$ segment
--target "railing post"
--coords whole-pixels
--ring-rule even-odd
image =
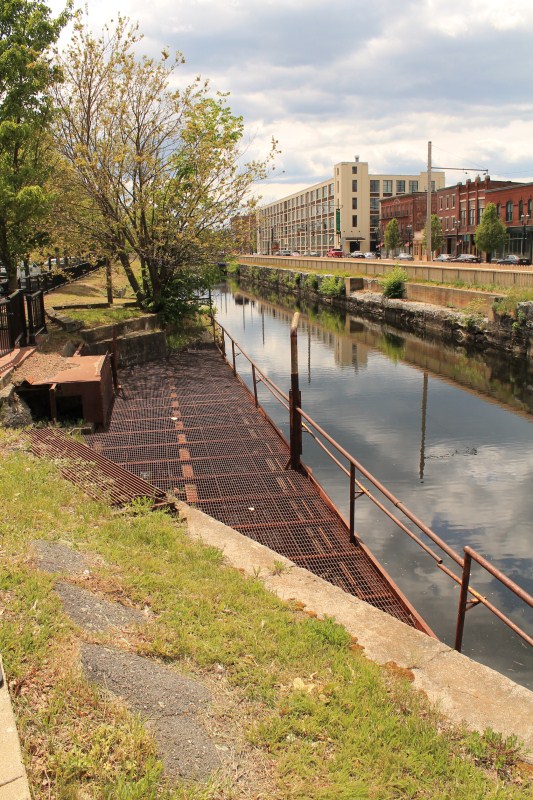
[[[455,643],[455,649],[459,652],[461,652],[467,601],[471,566],[471,555],[465,550],[464,560],[459,603],[457,619]]]
[[[258,397],[257,388],[256,369],[254,364],[252,362],[252,372],[253,384],[254,398],[256,409],[258,406]]]
[[[233,368],[233,372],[235,376],[237,375],[236,366],[236,362],[235,343],[233,339],[232,340],[232,354]]]
[[[349,535],[350,543],[356,544],[355,535],[355,467],[354,463],[350,462],[350,500],[349,523]]]
[[[302,453],[302,426],[301,415],[297,410],[301,405],[301,393],[299,389],[298,362],[298,351],[297,334],[299,315],[297,311],[293,318],[290,331],[291,351],[291,388],[289,394],[290,434],[290,465],[292,469],[297,470],[301,468],[301,464],[300,457]]]

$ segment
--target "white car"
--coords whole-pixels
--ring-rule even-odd
[[[398,254],[397,259],[400,260],[405,260],[412,261],[413,257],[410,253],[402,252]]]

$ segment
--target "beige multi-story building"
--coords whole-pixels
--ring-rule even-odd
[[[331,247],[341,248],[346,254],[355,250],[373,251],[379,248],[380,238],[379,220],[381,199],[427,190],[427,172],[421,172],[417,175],[399,175],[369,174],[368,162],[361,162],[357,156],[354,161],[337,163],[333,169],[333,177],[262,207],[258,213],[258,249],[261,254],[273,254],[283,251],[325,255]],[[445,186],[445,172],[432,172],[432,191]]]

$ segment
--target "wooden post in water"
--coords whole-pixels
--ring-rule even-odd
[[[297,334],[299,315],[297,311],[292,320],[290,333],[291,351],[291,388],[289,394],[290,434],[290,465],[292,469],[297,470],[301,468],[301,463],[300,459],[302,452],[302,425],[301,416],[297,409],[301,407],[301,393],[299,389],[298,362],[298,351]]]

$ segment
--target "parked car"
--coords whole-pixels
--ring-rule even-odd
[[[453,256],[450,254],[442,253],[434,259],[435,261],[442,262],[448,262],[453,261]]]
[[[397,259],[400,260],[404,260],[411,261],[413,260],[413,256],[409,253],[405,252],[402,252],[398,254]]]
[[[292,254],[293,253],[289,250],[282,250],[278,252],[279,257],[280,256],[291,256]]]
[[[4,295],[8,293],[8,280],[7,271],[4,266],[0,266],[0,296]]]
[[[300,253],[297,251],[292,251],[291,254],[291,256],[300,256]]]
[[[327,253],[327,257],[333,257],[342,258],[344,254],[343,253],[342,249],[338,248],[331,248]]]
[[[363,252],[359,251],[354,251],[350,253],[349,252],[348,257],[358,259],[363,259],[365,258],[365,254]]]
[[[495,263],[502,265],[531,265],[531,260],[528,258],[520,256],[513,254],[509,254],[501,259],[497,259]]]
[[[320,257],[318,252],[314,251],[310,251],[312,252],[309,252],[309,256],[312,257]]]
[[[379,253],[369,251],[364,253],[364,257],[370,259],[376,259],[381,257]]]
[[[454,258],[450,261],[461,263],[480,263],[481,258],[472,254],[462,254]]]

